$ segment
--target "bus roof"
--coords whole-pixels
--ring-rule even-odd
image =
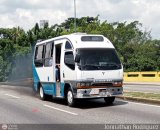
[[[58,40],[68,39],[72,44],[74,48],[91,48],[89,47],[94,48],[114,48],[113,44],[105,37],[102,35],[93,34],[79,33],[72,33],[74,34],[65,35],[49,39],[39,42],[38,41],[36,45],[40,45],[46,43],[54,41],[60,41]]]

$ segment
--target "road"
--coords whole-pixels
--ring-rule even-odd
[[[42,101],[36,96],[34,94],[31,87],[14,86],[0,85],[0,124],[19,124],[19,130],[22,126],[20,124],[36,124],[34,125],[27,125],[26,130],[33,129],[46,129],[46,127],[52,127],[57,128],[61,127],[61,129],[68,130],[65,128],[72,129],[74,128],[79,129],[104,129],[106,124],[146,124],[160,124],[160,106],[150,105],[132,102],[129,102],[118,99],[114,102],[114,104],[110,106],[106,106],[103,99],[90,100],[85,101],[81,101],[77,104],[76,108],[71,108],[67,106],[63,100],[58,100]],[[83,124],[100,124],[95,126],[91,125],[87,125],[83,126]],[[69,125],[67,124],[80,124],[78,125]],[[49,124],[56,124],[55,126],[51,125]],[[43,124],[47,124],[49,125],[41,125]]]
[[[124,91],[131,91],[144,92],[159,93],[160,93],[160,83],[151,83],[153,84],[149,83],[151,84],[147,83],[149,84],[145,83],[127,83],[125,84],[124,82]]]

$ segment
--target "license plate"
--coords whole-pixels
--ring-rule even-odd
[[[97,88],[93,89],[92,89],[90,93],[92,95],[98,95],[99,93],[99,89]]]
[[[106,89],[100,89],[99,92],[100,97],[101,96],[105,96],[106,94]]]
[[[111,94],[108,90],[107,92],[107,89],[100,89],[99,91],[99,95],[102,96],[111,96]]]

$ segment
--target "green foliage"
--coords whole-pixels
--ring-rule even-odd
[[[101,34],[105,36],[113,43],[116,48],[121,60],[124,65],[124,70],[127,71],[159,71],[160,69],[160,41],[158,40],[152,40],[150,34],[150,32],[144,31],[141,30],[142,26],[142,24],[137,21],[134,21],[130,23],[124,22],[119,22],[109,23],[105,21],[101,23],[98,17],[98,16],[94,18],[92,17],[84,17],[77,19],[79,18],[76,19],[77,23],[77,31],[92,34]],[[60,35],[65,34],[69,34],[74,32],[74,18],[70,18],[60,25],[61,29],[63,27],[68,29],[69,27],[70,31],[66,31],[64,28]]]
[[[119,22],[109,23],[106,21],[101,22],[98,17],[92,17],[86,16],[88,17],[76,18],[77,26],[77,32],[81,32],[91,34],[101,34],[108,38],[114,45],[122,62],[124,66],[125,71],[160,71],[160,40],[152,40],[149,32],[141,30],[142,24],[137,21],[129,22],[131,23],[125,22]],[[33,50],[37,40],[41,39],[43,40],[51,38],[58,36],[63,35],[74,33],[74,18],[69,18],[59,25],[57,24],[51,26],[51,27],[47,24],[42,28],[40,28],[37,22],[34,27],[26,32],[20,27],[9,29],[0,28],[0,81],[5,81],[9,79],[24,78],[31,75]]]

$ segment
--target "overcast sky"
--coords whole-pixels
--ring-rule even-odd
[[[99,17],[101,21],[106,20],[109,22],[122,22],[127,21],[131,22],[132,21],[137,20],[142,23],[144,28],[148,30],[148,31],[151,30],[151,34],[153,38],[160,39],[159,30],[160,32],[160,0],[76,0],[77,10],[77,17],[91,16],[96,17],[99,13],[100,17]],[[7,28],[19,26],[27,30],[31,28],[35,25],[36,22],[38,22],[43,19],[45,20],[49,20],[49,25],[59,24],[69,17],[73,17],[74,15],[74,0],[0,0],[0,28]]]

